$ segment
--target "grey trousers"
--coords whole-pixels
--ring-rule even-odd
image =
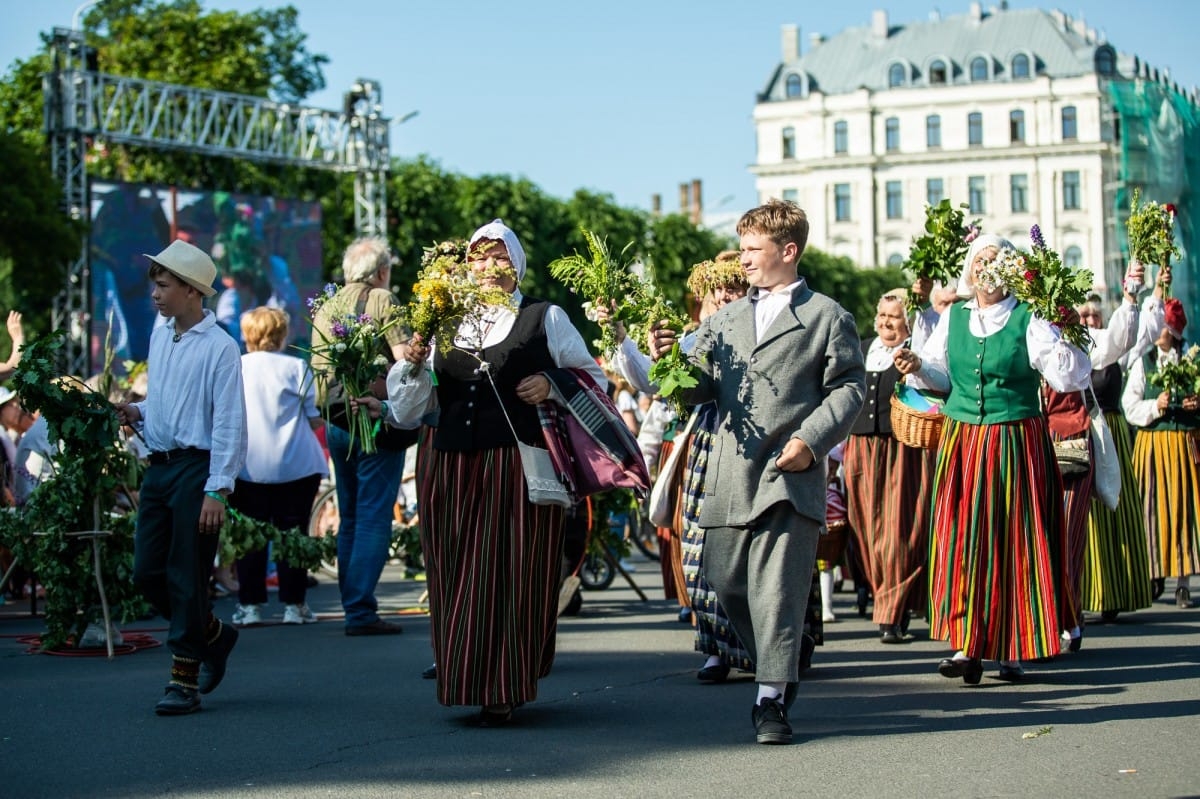
[[[798,514],[790,503],[777,503],[749,527],[721,527],[705,529],[703,566],[706,579],[714,589],[738,636],[747,647],[756,665],[756,678],[759,683],[798,682],[801,637],[810,590],[820,524]]]

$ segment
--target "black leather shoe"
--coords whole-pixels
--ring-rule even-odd
[[[981,680],[983,672],[983,667],[982,660],[972,659],[965,664],[962,678],[964,683],[970,685],[978,685]]]
[[[345,633],[348,636],[370,636],[403,634],[403,628],[398,624],[386,621],[382,619],[378,619],[373,622],[361,625],[346,626]]]
[[[886,644],[898,644],[903,643],[904,639],[898,625],[883,624],[879,626],[881,643]]]
[[[1188,608],[1192,607],[1192,602],[1190,596],[1190,592],[1189,588],[1183,587],[1178,587],[1175,593],[1176,605],[1180,608]]]
[[[1075,653],[1080,651],[1082,643],[1083,632],[1081,628],[1079,636],[1070,638],[1069,643],[1067,648],[1069,652]]]
[[[422,679],[437,679],[437,664],[435,663],[421,672]]]
[[[1019,666],[1015,666],[1001,665],[999,669],[998,679],[1013,683],[1022,681],[1024,678],[1024,670]]]
[[[217,639],[209,645],[207,654],[201,663],[198,683],[199,687],[199,693],[204,694],[210,693],[217,688],[225,676],[227,660],[239,637],[238,630],[231,625],[222,623]]]
[[[501,705],[491,706],[481,708],[476,720],[478,726],[483,727],[499,727],[507,725],[512,719],[513,711],[513,706],[506,704]]]
[[[171,684],[167,686],[164,697],[158,701],[155,707],[155,714],[160,715],[184,715],[200,710],[201,704],[197,690]]]
[[[756,739],[759,744],[790,744],[792,739],[792,729],[787,719],[785,707],[778,701],[765,698],[752,708],[752,719],[756,732]]]
[[[725,682],[731,670],[730,666],[723,664],[717,664],[710,666],[706,666],[700,669],[697,673],[697,679],[703,682],[718,683]]]
[[[946,658],[941,660],[938,666],[938,671],[941,676],[952,679],[962,677],[969,661],[952,658]]]

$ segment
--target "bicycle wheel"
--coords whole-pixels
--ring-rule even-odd
[[[328,535],[336,535],[340,522],[340,515],[337,503],[336,487],[330,486],[319,493],[314,503],[309,522],[308,533],[311,537],[324,537]],[[321,570],[333,577],[337,577],[337,568],[336,555],[322,562]]]
[[[585,559],[580,570],[579,575],[584,590],[602,590],[608,588],[615,578],[616,571],[605,557],[597,555],[588,555]]]
[[[660,560],[659,541],[656,527],[649,519],[646,514],[646,509],[643,503],[638,503],[636,515],[630,519],[629,535],[638,550],[649,559],[656,561]]]

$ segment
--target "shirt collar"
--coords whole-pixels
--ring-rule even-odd
[[[751,300],[756,302],[760,299],[772,296],[786,296],[789,300],[793,296],[796,289],[804,285],[804,278],[799,278],[798,280],[781,288],[776,289],[773,291],[767,291],[759,287],[755,287],[750,294]]]

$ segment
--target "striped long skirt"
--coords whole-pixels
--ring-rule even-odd
[[[703,556],[704,530],[698,523],[704,490],[705,474],[712,443],[712,434],[701,425],[692,434],[687,455],[682,504],[682,564],[695,625],[695,651],[710,656],[718,656],[725,666],[753,672],[754,666],[749,653],[736,634],[719,602],[715,591],[703,578]]]
[[[1083,608],[1094,612],[1128,612],[1148,607],[1153,603],[1147,539],[1143,514],[1143,500],[1131,458],[1133,437],[1123,414],[1107,411],[1105,417],[1112,433],[1121,470],[1121,488],[1118,508],[1110,511],[1099,499],[1091,498],[1086,533],[1087,540],[1082,579]]]
[[[673,495],[672,504],[674,510],[673,521],[670,526],[656,528],[659,547],[659,563],[663,581],[664,598],[677,600],[681,608],[689,607],[688,591],[683,566],[681,519],[683,499],[683,481],[678,470],[670,488]],[[686,446],[687,442],[677,440],[663,441],[659,456],[660,469],[676,446]],[[683,452],[680,456],[687,457],[689,453]]]
[[[873,593],[873,619],[876,624],[898,624],[909,610],[923,612],[925,608],[927,559],[930,522],[929,488],[937,451],[912,448],[900,443],[890,435],[851,435],[846,443],[843,460],[845,476],[848,523],[854,532],[866,575]]]
[[[1044,418],[1037,417],[1008,423],[976,425],[946,419],[932,486],[933,528],[930,553],[930,594],[931,638],[947,641],[969,657],[1002,660],[1030,660],[1059,653],[1058,591],[1060,541],[1063,534],[1061,484]]]
[[[437,666],[437,696],[442,705],[482,705],[529,702],[537,697],[537,680],[549,673],[554,659],[559,587],[563,553],[563,508],[530,504],[517,447],[508,447],[465,453],[427,450],[419,496],[423,547],[427,571],[433,649]]]
[[[1090,465],[1085,474],[1062,478],[1064,518],[1064,535],[1061,540],[1059,559],[1060,573],[1060,600],[1059,617],[1063,632],[1084,625],[1082,610],[1082,579],[1087,540],[1087,526],[1094,485],[1094,465]],[[1087,439],[1088,454],[1093,454],[1093,446],[1089,432]],[[1052,433],[1051,440],[1060,440]]]
[[[1198,526],[1198,504],[1200,500],[1200,470],[1193,455],[1194,444],[1188,431],[1158,431],[1138,430],[1134,444],[1133,464],[1140,488],[1148,546],[1149,576],[1153,578],[1190,576],[1200,571],[1200,530]]]

